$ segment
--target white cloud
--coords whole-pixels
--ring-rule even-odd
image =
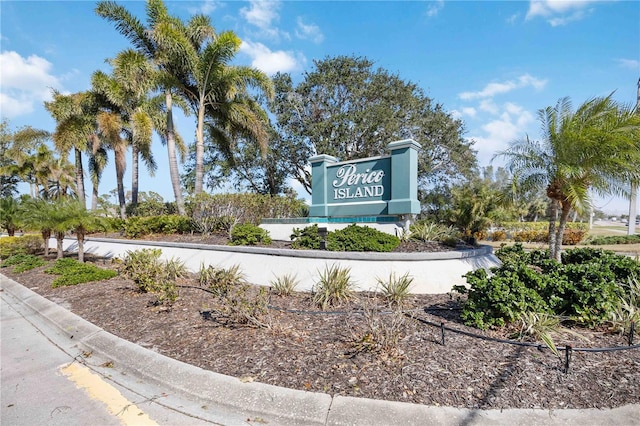
[[[301,39],[309,39],[318,44],[324,40],[324,36],[322,32],[318,26],[314,24],[306,24],[301,17],[297,17],[297,27],[295,31],[296,36]]]
[[[546,85],[547,80],[538,79],[528,74],[520,76],[517,80],[512,80],[504,82],[499,82],[489,83],[483,90],[476,92],[463,92],[458,95],[459,99],[468,100],[487,98],[490,98],[496,95],[507,93],[516,89],[528,87],[533,87],[537,90],[541,89]]]
[[[261,37],[273,39],[278,39],[282,36],[285,38],[290,38],[289,34],[280,30],[273,25],[279,21],[278,9],[282,6],[280,1],[272,1],[250,0],[250,6],[241,8],[240,11],[240,15],[250,24],[255,26],[260,30],[256,35]]]
[[[632,59],[627,59],[621,58],[616,60],[619,66],[624,67],[622,68],[636,69],[640,68],[640,61]]]
[[[191,14],[201,13],[200,14],[208,15],[218,9],[222,5],[216,0],[205,0],[199,7],[195,8],[187,8]]]
[[[0,73],[0,110],[3,117],[12,118],[30,113],[34,110],[34,104],[42,102],[51,98],[51,88],[61,89],[59,78],[50,74],[53,65],[45,59],[35,55],[25,58],[13,51],[5,51],[0,54],[0,63],[2,63],[2,73]]]
[[[524,130],[535,121],[534,115],[520,106],[512,103],[506,103],[499,108],[499,116],[483,125],[475,135],[469,137],[476,142],[474,147],[478,152],[478,161],[481,166],[488,165],[496,152],[507,148],[512,141],[525,137]]]
[[[526,17],[526,21],[538,17],[545,18],[551,26],[559,26],[564,25],[570,22],[579,20],[584,18],[587,14],[591,12],[590,5],[602,0],[531,0]]]
[[[302,54],[298,54],[288,51],[273,51],[263,44],[258,42],[243,41],[239,50],[248,55],[252,60],[252,66],[261,70],[269,75],[279,72],[289,72],[293,70],[301,68],[301,63],[305,63],[305,59]]]
[[[427,17],[432,17],[437,15],[444,7],[444,0],[439,0],[435,1],[429,2],[426,13]]]

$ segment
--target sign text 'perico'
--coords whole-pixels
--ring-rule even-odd
[[[420,206],[417,196],[417,169],[419,144],[412,140],[403,140],[390,143],[387,148],[391,152],[388,156],[373,157],[345,162],[340,162],[334,157],[326,155],[318,155],[311,158],[312,172],[312,203],[310,207],[310,217],[342,217],[372,215],[393,215],[416,214],[420,212]]]

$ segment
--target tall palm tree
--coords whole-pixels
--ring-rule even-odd
[[[191,31],[191,26],[184,26],[174,20],[163,21],[154,27],[154,38],[161,50],[173,58],[172,74],[177,78],[177,91],[189,104],[197,119],[196,132],[195,196],[203,191],[204,139],[206,117],[212,118],[210,124],[216,128],[214,142],[225,146],[230,146],[229,133],[225,131],[227,126],[250,133],[264,151],[268,142],[267,130],[264,126],[263,114],[259,113],[256,104],[249,108],[247,102],[249,89],[254,89],[270,99],[274,96],[273,83],[263,72],[249,66],[236,66],[230,64],[239,50],[241,41],[233,32],[227,31],[216,35],[206,16],[195,16],[191,22],[198,22],[194,27],[199,31]],[[227,108],[232,104],[236,108]],[[242,101],[232,102],[238,99]]]
[[[106,148],[97,135],[94,136],[95,140],[93,144],[92,153],[91,157],[90,157],[88,166],[90,179],[92,183],[92,193],[91,210],[94,211],[98,208],[99,189],[100,181],[101,183],[102,174],[108,162],[108,157]]]
[[[45,106],[57,123],[53,138],[56,149],[64,156],[73,148],[75,159],[75,167],[77,195],[82,202],[86,202],[84,179],[84,170],[82,158],[82,153],[87,151],[90,141],[95,132],[95,112],[89,100],[90,94],[83,92],[67,95],[61,94],[58,90],[52,89],[53,101],[45,102]]]
[[[174,101],[172,92],[176,79],[173,75],[174,61],[175,57],[160,50],[152,35],[159,23],[171,20],[181,22],[170,16],[162,0],[148,0],[146,6],[148,26],[146,27],[125,8],[112,1],[100,1],[96,8],[96,13],[116,25],[116,29],[128,39],[138,51],[156,66],[159,72],[157,81],[164,91],[165,97],[166,119],[164,123],[161,141],[166,144],[168,153],[170,176],[179,214],[185,215],[184,203],[180,186],[180,180],[176,152],[177,148],[183,156],[186,150],[180,135],[175,130],[173,118],[173,107]],[[192,32],[196,33],[200,32],[193,24]],[[162,128],[158,123],[156,128]],[[198,22],[196,18],[193,22]]]
[[[507,159],[507,166],[522,188],[543,187],[550,203],[549,241],[550,257],[560,262],[563,235],[571,210],[586,211],[591,203],[589,188],[599,195],[622,194],[629,181],[637,181],[640,176],[640,144],[639,140],[640,120],[630,107],[615,103],[611,95],[586,101],[574,112],[569,98],[560,99],[555,107],[548,107],[537,112],[542,129],[542,141],[533,141],[527,137],[523,140],[516,141],[506,150],[495,154]],[[559,223],[556,227],[559,212]]]
[[[162,113],[159,102],[155,102],[148,96],[155,87],[156,75],[152,65],[141,53],[128,49],[119,53],[114,59],[109,61],[113,68],[113,72],[110,81],[105,87],[105,94],[115,105],[119,106],[127,119],[126,133],[132,150],[132,205],[137,206],[139,174],[139,157],[142,156],[149,172],[153,176],[157,167],[151,151],[152,135],[154,124],[160,121],[152,117]],[[99,72],[97,75],[105,76]]]

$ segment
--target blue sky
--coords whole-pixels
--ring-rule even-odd
[[[635,104],[640,67],[640,1],[547,0],[543,1],[303,1],[165,1],[170,12],[186,20],[195,12],[208,14],[217,30],[234,30],[243,41],[237,63],[256,66],[269,74],[279,71],[290,72],[297,81],[305,70],[310,70],[314,60],[339,55],[364,56],[386,69],[422,87],[427,95],[465,123],[465,137],[474,140],[480,164],[487,165],[496,150],[504,149],[510,141],[526,136],[539,137],[537,110],[555,104],[559,98],[569,96],[575,107],[590,98],[615,92],[614,99],[627,104]],[[110,24],[96,15],[94,1],[12,1],[0,0],[0,116],[8,119],[12,128],[28,125],[52,131],[56,125],[41,104],[50,97],[50,87],[69,93],[89,89],[91,73],[99,69],[110,71],[104,61],[130,45]],[[156,191],[167,200],[172,199],[165,148],[156,140],[153,148],[160,168],[155,177],[141,176],[141,191]],[[628,201],[609,198],[596,201],[596,207],[619,214],[628,210]],[[195,120],[180,117],[177,128],[188,142],[193,140]],[[144,22],[144,1],[119,1]],[[100,192],[105,193],[116,187],[110,173],[103,181]],[[130,188],[130,178],[127,174],[124,184]]]

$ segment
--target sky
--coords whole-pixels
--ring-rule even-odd
[[[254,66],[271,75],[278,71],[291,73],[295,83],[313,67],[313,61],[340,55],[358,55],[422,88],[426,95],[464,123],[465,138],[473,141],[480,166],[502,164],[491,160],[495,152],[506,148],[512,141],[526,137],[540,138],[537,110],[555,105],[560,98],[569,97],[575,108],[590,98],[612,94],[616,101],[635,106],[640,74],[640,1],[557,0],[469,1],[165,1],[170,13],[186,20],[195,13],[208,14],[217,31],[233,30],[243,41],[235,63]],[[26,125],[54,132],[56,124],[42,104],[51,98],[51,88],[71,94],[89,89],[92,72],[110,70],[105,61],[131,45],[110,23],[95,14],[96,1],[22,1],[0,0],[0,115],[14,130]],[[153,178],[141,170],[140,191],[156,191],[168,201],[173,199],[168,170],[166,149],[155,139],[153,147],[159,170]],[[595,201],[596,208],[615,214],[628,213],[629,201],[609,196]],[[186,141],[194,141],[195,118],[179,117],[176,126]],[[146,19],[144,1],[117,1],[145,23]],[[115,173],[106,173],[99,191],[104,194],[115,188]],[[125,187],[130,188],[131,176],[126,174]]]

